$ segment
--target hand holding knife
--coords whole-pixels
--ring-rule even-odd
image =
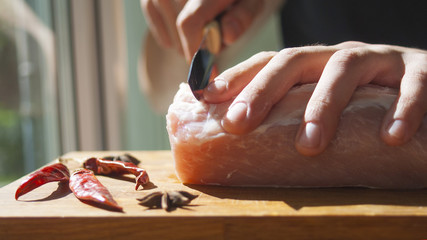
[[[222,42],[219,24],[216,19],[205,26],[203,33],[203,39],[198,50],[193,57],[190,68],[187,81],[196,99],[200,100],[203,94],[204,88],[206,88],[209,83],[216,54],[220,51]]]

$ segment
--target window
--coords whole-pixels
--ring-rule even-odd
[[[51,161],[62,154],[73,151],[116,150],[157,150],[170,148],[166,130],[165,115],[154,113],[140,89],[138,78],[138,61],[140,56],[143,36],[147,29],[138,0],[0,0],[0,186],[20,177]],[[255,40],[255,45],[262,43],[276,50],[277,42],[266,34],[259,34],[263,38]],[[245,59],[261,49],[258,46],[240,56],[240,60]],[[274,23],[265,27],[266,31],[274,31]]]
[[[149,150],[168,149],[169,145],[165,127],[165,116],[153,113],[141,92],[138,84],[137,65],[143,33],[145,29],[144,22],[138,0],[128,1],[102,0],[2,0],[0,4],[0,186],[36,169],[69,151],[117,150]]]
[[[0,1],[0,93],[0,181],[6,182],[32,170],[46,162],[46,158],[51,158],[59,154],[59,140],[55,82],[54,35],[52,29],[52,15],[46,13],[50,6],[49,1]],[[35,15],[37,11],[41,16]]]

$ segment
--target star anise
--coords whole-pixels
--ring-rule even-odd
[[[140,205],[147,207],[150,209],[163,209],[169,212],[176,209],[176,208],[181,207],[188,205],[191,201],[198,196],[185,191],[158,191],[150,194],[138,200]]]

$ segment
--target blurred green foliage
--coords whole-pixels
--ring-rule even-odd
[[[6,109],[0,106],[0,185],[15,179],[23,175],[23,163],[22,161],[23,157],[22,152],[22,143],[19,116],[16,111]]]
[[[17,82],[16,50],[14,42],[0,29],[0,86],[1,90],[0,103],[0,187],[22,176],[24,172],[23,161],[22,142],[22,138],[20,122],[19,108],[17,102],[19,94],[17,87],[18,83]]]

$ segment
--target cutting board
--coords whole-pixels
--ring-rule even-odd
[[[99,180],[108,188],[116,200],[124,209],[123,213],[109,211],[87,205],[77,200],[71,192],[58,187],[58,183],[49,183],[21,197],[18,202],[14,198],[14,194],[22,179],[16,181],[0,189],[0,239],[155,239],[236,239],[240,238],[259,239],[427,239],[427,190],[381,190],[357,188],[299,189],[273,188],[250,188],[190,185],[181,184],[175,173],[171,151],[140,151],[130,153],[142,161],[140,166],[148,171],[151,182],[146,188],[135,191],[133,176],[118,178],[98,176]],[[150,210],[138,204],[138,199],[152,192],[164,190],[185,190],[198,196],[189,206],[169,212],[159,209]],[[89,157],[100,157],[124,152],[71,152],[63,158],[85,159]]]

